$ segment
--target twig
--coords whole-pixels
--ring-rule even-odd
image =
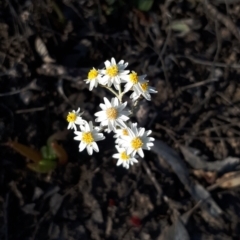
[[[0,93],[0,97],[9,96],[21,93],[22,92],[27,91],[29,88],[29,86],[27,86],[21,89],[9,92],[5,93]]]
[[[198,59],[194,57],[190,56],[178,55],[174,56],[177,58],[186,58],[195,63],[207,66],[212,66],[213,64],[213,62],[211,61],[204,60]],[[240,69],[240,64],[231,64],[231,65],[223,63],[215,62],[214,64],[216,67],[229,68]]]
[[[26,109],[18,110],[14,113],[19,114],[32,112],[41,111],[45,110],[45,107],[37,107],[39,108],[34,108]]]
[[[212,5],[206,0],[199,0],[205,7],[206,9],[209,13],[212,18],[215,19],[220,22],[224,25],[225,25],[225,27],[229,29],[229,30],[238,40],[240,43],[240,32],[236,26],[229,17],[228,17],[221,13]]]
[[[43,216],[38,222],[33,232],[31,240],[34,240],[38,231],[40,227],[40,226],[45,219],[51,215],[51,211],[50,210],[43,215]]]
[[[115,95],[119,100],[121,102],[120,96],[118,96],[117,92],[116,92],[111,88],[107,86],[99,84],[100,86],[106,88],[107,89]]]
[[[58,80],[57,87],[58,92],[62,97],[69,105],[73,107],[73,105],[69,99],[67,97],[64,92],[63,87],[63,79],[61,78]]]
[[[162,196],[162,190],[154,175],[152,173],[145,160],[143,159],[142,158],[142,163],[145,170],[148,176],[152,182],[157,191],[158,195],[157,193],[157,200],[159,201]]]
[[[204,136],[200,136],[188,135],[184,135],[184,139],[187,140],[191,139],[189,138],[193,139],[197,139],[202,140],[209,139],[219,141],[222,139],[230,140],[234,139],[235,140],[240,140],[240,137],[218,137]]]
[[[18,90],[13,91],[5,93],[0,93],[0,97],[9,96],[21,93],[22,92],[26,91],[30,89],[35,90],[40,90],[40,89],[36,84],[36,79],[35,79],[26,86]]]
[[[181,91],[185,91],[185,90],[197,87],[202,86],[206,84],[214,82],[220,80],[217,78],[211,78],[213,79],[209,79],[202,81],[191,84],[188,85],[180,88]]]
[[[218,92],[218,93],[215,94],[217,95],[227,102],[229,105],[233,106],[238,113],[240,113],[240,107],[239,109],[236,105],[235,107],[234,105],[227,97],[222,94],[223,93]]]
[[[12,191],[18,199],[19,201],[19,205],[22,206],[24,205],[24,200],[22,194],[17,187],[16,183],[13,181],[12,180],[9,184],[9,188],[10,187]]]

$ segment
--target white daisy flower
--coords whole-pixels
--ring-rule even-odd
[[[105,105],[101,103],[99,107],[103,110],[96,113],[94,115],[98,117],[94,120],[97,122],[100,122],[100,126],[108,126],[107,132],[115,131],[116,130],[116,126],[125,127],[126,125],[127,124],[123,123],[129,119],[128,114],[129,116],[129,112],[126,110],[122,110],[126,107],[127,103],[128,102],[122,103],[120,103],[118,99],[116,97],[111,99],[111,104],[110,101],[106,98],[104,96],[103,100],[104,98]]]
[[[143,91],[140,84],[142,84],[148,81],[144,80],[147,75],[143,75],[139,76],[138,75],[136,72],[132,71],[130,74],[123,77],[123,82],[127,82],[126,83],[124,87],[124,92],[128,92],[131,88],[134,92],[135,91],[139,93],[142,93]]]
[[[74,137],[75,140],[81,141],[79,146],[79,150],[80,152],[87,148],[87,151],[89,155],[92,155],[93,151],[99,152],[99,149],[97,143],[96,145],[96,141],[104,140],[105,138],[105,136],[101,133],[97,132],[99,131],[99,128],[94,128],[91,121],[88,124],[87,121],[85,125],[80,125],[80,127],[81,131],[76,131],[74,132],[77,136]]]
[[[112,137],[116,138],[116,141],[115,141],[117,145],[120,141],[121,143],[121,137],[123,136],[127,136],[129,135],[128,131],[128,127],[127,126],[122,128],[117,129],[116,128],[114,132],[117,133]]]
[[[80,109],[79,107],[77,111],[73,110],[73,111],[68,113],[66,120],[69,122],[67,129],[74,129],[76,131],[77,129],[76,124],[79,125],[85,124],[86,121],[81,118],[81,116],[83,113],[84,112],[80,113]]]
[[[156,140],[155,139],[151,137],[147,137],[151,134],[152,131],[151,130],[145,131],[145,128],[137,128],[137,123],[133,123],[131,126],[131,128],[128,128],[128,130],[129,136],[124,136],[120,137],[123,139],[118,143],[122,146],[120,147],[126,148],[127,154],[132,154],[134,157],[137,152],[141,157],[144,157],[143,149],[150,150],[150,149],[153,145],[152,141]]]
[[[135,158],[134,158],[132,154],[127,154],[126,149],[122,148],[120,148],[120,147],[116,145],[116,147],[118,151],[118,153],[114,154],[113,157],[114,158],[118,159],[117,166],[121,165],[122,163],[123,167],[124,167],[128,169],[129,167],[129,165],[133,165],[133,164],[138,162],[139,161]]]
[[[86,84],[89,84],[89,89],[91,92],[93,88],[98,86],[98,83],[102,81],[101,80],[102,77],[100,73],[100,70],[98,70],[94,68],[93,68],[89,71],[88,76],[88,78],[83,81],[86,81]]]
[[[140,83],[140,86],[142,90],[141,92],[136,91],[132,91],[134,92],[130,95],[130,98],[134,99],[132,100],[135,101],[142,95],[145,99],[149,101],[151,100],[151,96],[150,93],[152,94],[157,93],[157,92],[154,87],[149,86],[148,82],[144,82],[146,83]]]
[[[117,64],[114,58],[111,58],[111,62],[108,60],[104,62],[106,69],[101,71],[101,75],[102,73],[103,75],[101,83],[104,85],[108,85],[106,86],[111,87],[112,85],[113,84],[116,89],[119,90],[119,87],[122,81],[123,77],[127,76],[127,75],[129,72],[129,70],[123,70],[127,67],[128,63],[123,61],[124,60],[119,61]]]

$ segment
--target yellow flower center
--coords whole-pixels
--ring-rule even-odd
[[[83,133],[82,134],[82,141],[87,144],[89,144],[95,141],[94,140],[94,139],[91,132],[85,132]]]
[[[68,122],[75,122],[77,117],[76,113],[75,113],[72,112],[68,114],[67,119]]]
[[[93,68],[93,69],[89,71],[88,76],[88,80],[92,80],[96,78],[98,75],[98,71],[97,70]]]
[[[134,150],[136,150],[142,147],[143,143],[141,139],[138,137],[134,138],[131,142],[131,145]]]
[[[136,72],[131,72],[133,73],[129,74],[129,76],[131,83],[136,84],[138,83],[138,77]]]
[[[121,160],[125,160],[125,161],[129,159],[129,155],[127,155],[126,151],[120,153],[120,158]]]
[[[118,114],[117,110],[115,109],[117,108],[112,107],[110,109],[109,107],[106,111],[106,114],[108,119],[113,120],[117,118]]]
[[[114,77],[118,75],[118,69],[117,65],[116,65],[106,68],[106,71],[107,75],[111,76],[109,77]]]
[[[142,88],[144,92],[147,91],[148,87],[148,82],[144,83],[141,84],[141,88]]]
[[[129,135],[127,129],[122,129],[122,135],[127,136]]]

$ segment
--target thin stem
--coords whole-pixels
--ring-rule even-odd
[[[118,92],[116,92],[111,88],[104,85],[99,84],[101,85],[99,86],[106,88],[107,89],[115,95],[119,100],[121,103],[121,99],[120,96],[116,93]]]
[[[122,92],[120,96],[119,96],[121,100],[120,102],[122,102],[122,98],[126,92]]]
[[[120,103],[122,103],[122,97],[121,84],[119,84],[119,95]]]

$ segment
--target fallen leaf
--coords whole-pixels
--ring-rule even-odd
[[[164,230],[160,237],[159,236],[158,240],[190,240],[189,234],[188,233],[184,225],[179,217],[178,217],[176,221],[173,224],[173,225],[168,228]]]
[[[221,178],[217,179],[217,180],[216,184],[217,183],[219,187],[224,188],[231,188],[240,186],[240,171],[236,171],[238,172],[232,172],[224,174]]]
[[[43,62],[48,63],[52,63],[56,61],[50,57],[48,51],[44,42],[38,37],[37,37],[35,41],[35,47],[37,52],[41,58],[42,58]]]
[[[197,177],[200,178],[204,178],[209,184],[213,184],[215,181],[217,177],[217,173],[215,172],[209,171],[205,171],[201,169],[197,170],[193,170],[193,174]]]
[[[190,164],[192,168],[197,169],[201,169],[207,171],[215,171],[218,173],[223,173],[229,171],[230,171],[236,168],[236,166],[240,164],[240,159],[238,158],[232,157],[228,157],[225,159],[217,161],[213,161],[209,162],[204,159],[203,158],[198,156],[194,153],[194,149],[191,148],[186,146],[181,145],[180,148],[185,160]]]
[[[143,11],[149,11],[151,8],[153,4],[154,0],[138,0],[138,9],[142,10]]]
[[[159,157],[164,159],[171,167],[180,180],[191,195],[195,201],[203,201],[203,202],[200,207],[208,213],[208,221],[213,218],[217,221],[221,221],[219,217],[222,213],[222,211],[215,201],[213,199],[208,191],[200,184],[196,182],[194,182],[190,179],[189,172],[185,163],[180,157],[177,153],[177,152],[161,141],[156,139],[155,142],[154,146],[152,149]]]

